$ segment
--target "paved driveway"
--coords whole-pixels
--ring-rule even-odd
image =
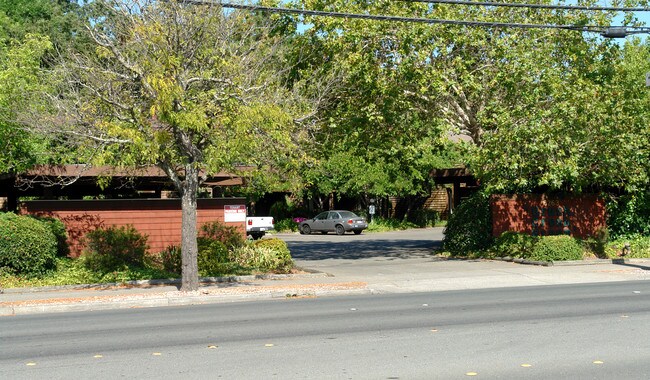
[[[340,236],[331,233],[326,235],[318,233],[309,235],[291,234],[280,234],[276,236],[287,242],[293,258],[298,261],[305,262],[334,259],[348,260],[367,259],[402,259],[432,257],[434,248],[442,247],[443,228],[430,228],[378,233],[364,233],[360,235],[348,234]]]
[[[431,228],[381,233],[348,234],[341,236],[332,234],[322,235],[276,234],[286,242],[297,265],[303,268],[331,274],[336,281],[361,281],[367,283],[370,289],[379,292],[400,292],[542,285],[650,279],[650,268],[647,264],[639,265],[628,264],[624,265],[607,264],[562,266],[548,267],[518,264],[500,261],[443,259],[435,256],[435,248],[441,247],[443,228]]]

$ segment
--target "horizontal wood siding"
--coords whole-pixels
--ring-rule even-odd
[[[171,245],[180,245],[181,239],[181,201],[177,199],[129,199],[127,200],[91,200],[55,201],[27,201],[21,203],[21,212],[34,215],[51,216],[61,219],[66,226],[72,256],[79,256],[83,250],[82,239],[88,232],[101,227],[132,225],[137,230],[148,237],[149,253],[158,253]],[[217,221],[224,222],[224,205],[245,205],[245,200],[241,198],[198,199],[197,224],[200,228],[203,223]],[[245,221],[224,223],[236,227],[245,237]]]
[[[595,235],[598,230],[606,227],[606,213],[605,202],[600,198],[594,195],[555,197],[533,194],[525,194],[523,195],[493,195],[490,200],[493,228],[493,236],[497,237],[507,231],[521,232],[536,236],[551,235],[568,235],[583,238]]]

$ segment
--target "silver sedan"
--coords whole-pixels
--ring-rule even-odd
[[[349,231],[353,231],[357,235],[369,226],[368,225],[365,219],[356,215],[352,212],[343,210],[331,210],[320,213],[316,217],[302,221],[299,229],[301,234],[310,234],[311,232],[318,231],[325,235],[329,232],[336,232],[337,235],[342,235]]]

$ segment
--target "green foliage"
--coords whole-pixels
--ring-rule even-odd
[[[368,226],[367,232],[381,232],[397,230],[404,230],[412,228],[417,228],[418,226],[411,222],[389,218],[385,218],[374,216]]]
[[[235,227],[226,225],[218,221],[212,221],[214,222],[209,222],[202,225],[200,231],[200,237],[218,241],[230,248],[241,246],[244,242],[244,238],[239,230]]]
[[[97,229],[86,234],[84,240],[86,247],[83,254],[83,260],[88,269],[101,273],[106,273],[122,269],[133,266],[138,267],[144,267],[145,256],[148,248],[147,241],[147,237],[138,232],[132,225],[117,227],[114,226],[103,229]]]
[[[56,238],[48,225],[32,217],[16,215],[12,213],[0,214],[0,268],[6,273],[33,275],[39,275],[53,268],[57,251]]]
[[[274,229],[278,232],[297,232],[298,230],[298,223],[297,223],[290,218],[286,219],[281,219],[275,222],[274,227]]]
[[[181,274],[182,268],[182,256],[181,247],[172,245],[168,247],[163,251],[159,253],[159,257],[162,269],[168,272],[176,274]]]
[[[601,228],[596,231],[594,236],[588,238],[583,240],[582,242],[585,247],[587,251],[592,253],[599,258],[607,258],[607,247],[610,239],[609,234],[608,228]]]
[[[466,256],[484,250],[493,243],[491,214],[488,195],[481,192],[477,192],[467,199],[463,200],[450,216],[444,233],[445,235],[443,242],[444,249],[454,256]]]
[[[629,235],[635,235],[639,234],[646,235],[650,235],[650,191],[645,191],[625,195],[617,199],[612,199],[607,203],[608,219],[607,224],[613,238],[623,237]]]
[[[87,268],[83,259],[63,258],[56,258],[56,262],[55,269],[37,277],[32,277],[18,276],[10,274],[0,274],[0,282],[4,288],[51,286],[86,284],[113,283],[122,283],[127,281],[172,278],[175,276],[168,272],[163,271],[154,267],[138,268],[124,268],[119,270],[106,273],[95,272]]]
[[[535,261],[551,261],[574,260],[583,260],[583,249],[580,243],[573,237],[565,235],[557,235],[553,236],[541,236],[535,245],[529,258]]]
[[[293,267],[293,262],[288,248],[285,242],[279,239],[261,239],[237,248],[230,254],[233,262],[243,267],[255,268],[261,271],[267,271],[281,273],[288,273]]]
[[[70,253],[70,249],[67,240],[67,232],[64,223],[60,220],[56,218],[50,217],[38,217],[37,219],[41,221],[47,225],[50,229],[56,238],[57,244],[57,255],[60,257],[66,257]]]
[[[650,236],[644,235],[636,234],[634,235],[630,235],[613,240],[608,243],[606,249],[606,253],[608,257],[613,258],[623,257],[628,258],[650,258]],[[624,255],[623,254],[624,247],[629,243],[630,252]]]
[[[495,240],[494,245],[490,248],[490,252],[499,257],[524,258],[528,258],[532,255],[533,249],[540,238],[535,237],[528,234],[515,232],[507,231]]]
[[[198,259],[198,263],[199,275],[205,277],[218,276],[229,272],[229,252],[227,246],[223,243],[221,241],[208,238],[199,238],[198,241],[199,246]]]
[[[440,220],[440,215],[437,211],[428,209],[418,209],[412,211],[408,216],[408,221],[413,223],[422,228],[427,227],[435,227],[437,222]]]
[[[262,270],[286,272],[293,268],[293,261],[288,246],[283,240],[275,238],[265,239],[255,241],[251,244],[257,248],[268,250],[257,267]]]

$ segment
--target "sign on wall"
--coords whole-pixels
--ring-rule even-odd
[[[246,205],[224,205],[224,222],[246,222]]]
[[[605,202],[595,195],[568,196],[552,197],[541,194],[526,194],[524,195],[496,195],[491,197],[491,204],[493,236],[498,237],[504,232],[509,231],[527,233],[534,236],[555,235],[568,235],[583,238],[595,235],[598,230],[606,226]]]

